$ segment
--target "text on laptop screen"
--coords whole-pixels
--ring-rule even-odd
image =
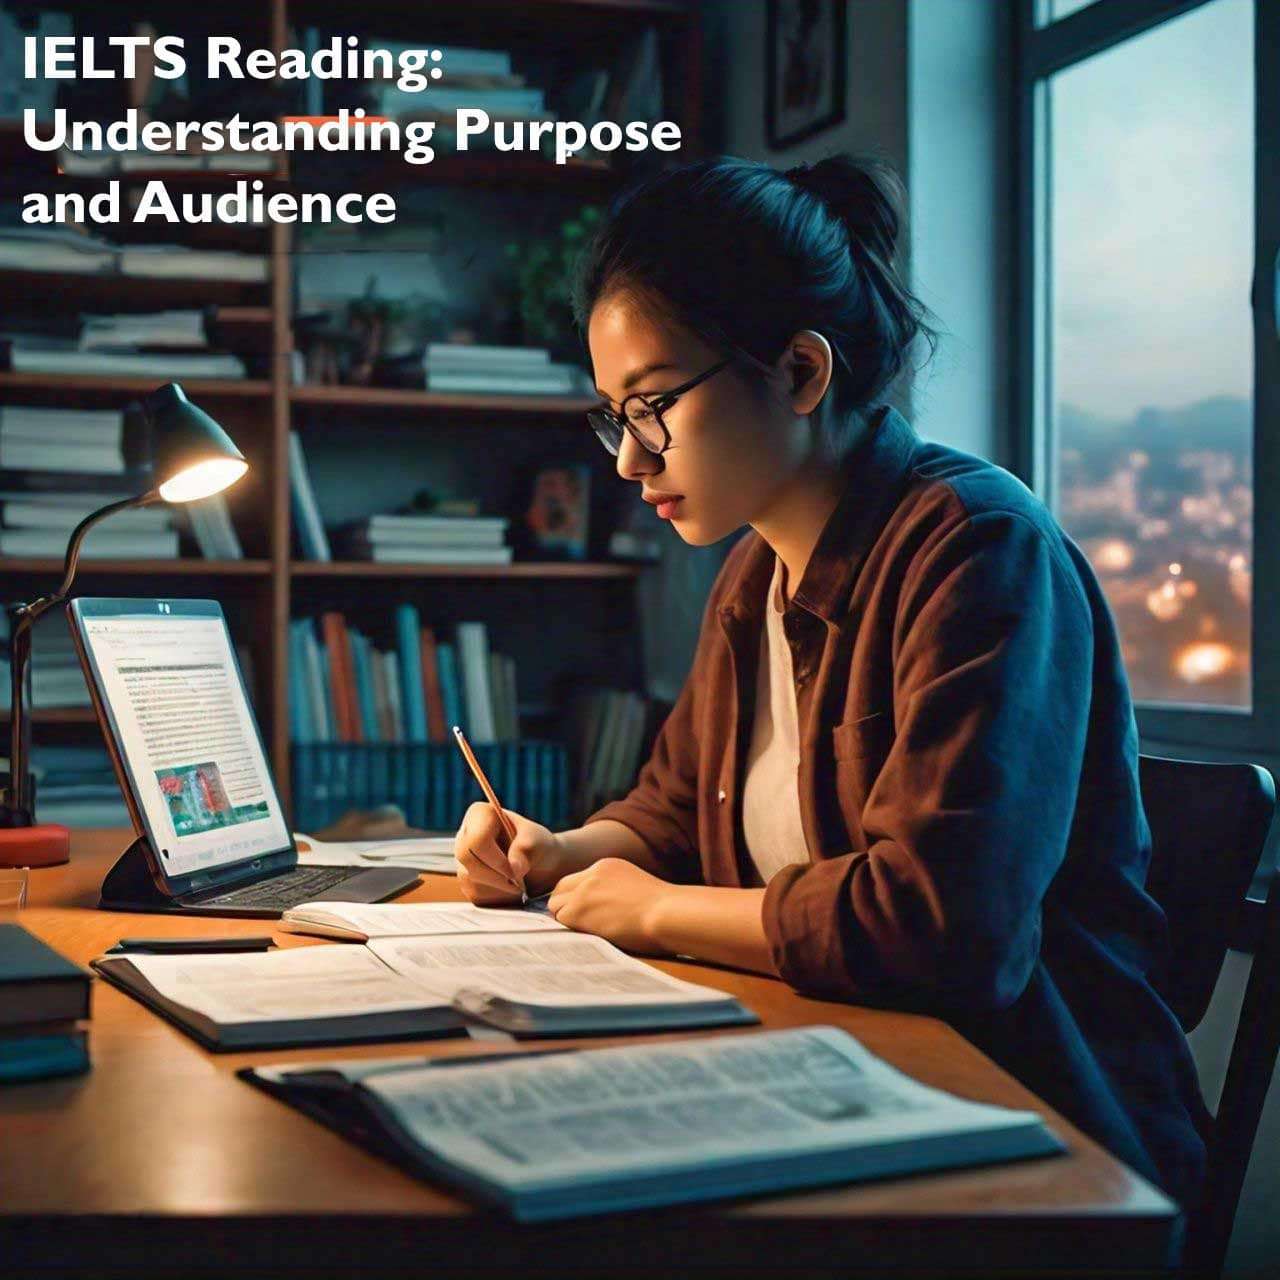
[[[116,723],[119,741],[165,873],[179,877],[287,848],[290,838],[244,692],[224,624],[220,618],[154,617],[90,618],[84,618],[84,634],[99,674],[102,691]]]

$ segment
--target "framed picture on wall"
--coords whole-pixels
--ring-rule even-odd
[[[769,147],[780,150],[845,120],[847,0],[767,0],[765,86],[766,134]]]

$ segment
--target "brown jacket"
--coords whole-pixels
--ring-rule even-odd
[[[849,462],[847,490],[821,536],[783,618],[795,673],[801,741],[798,787],[807,849],[770,881],[764,897],[764,926],[780,976],[799,990],[834,998],[922,1008],[945,1016],[1074,1121],[1180,1196],[1192,1194],[1201,1174],[1203,1109],[1184,1037],[1157,991],[1167,951],[1163,915],[1143,888],[1150,841],[1137,786],[1137,736],[1114,625],[1088,563],[1031,493],[1007,472],[968,455],[921,441],[895,409],[885,407]],[[774,553],[752,532],[732,550],[710,595],[692,673],[631,793],[592,816],[620,821],[644,838],[671,879],[727,886],[759,885],[741,828],[742,771],[753,721],[756,662]]]

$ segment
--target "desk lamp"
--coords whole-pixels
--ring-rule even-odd
[[[185,503],[215,495],[241,478],[249,465],[228,435],[213,419],[189,401],[179,384],[170,382],[144,397],[139,407],[131,406],[132,417],[148,430],[155,489],[106,505],[81,521],[71,533],[65,557],[63,579],[57,591],[28,603],[9,605],[11,684],[9,772],[7,778],[0,774],[0,866],[47,866],[69,861],[70,832],[64,825],[35,823],[30,758],[29,666],[32,626],[46,611],[68,600],[83,540],[91,528],[117,512],[162,502]]]

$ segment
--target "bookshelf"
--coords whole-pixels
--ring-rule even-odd
[[[41,311],[138,311],[215,305],[221,344],[244,355],[257,375],[242,381],[183,380],[187,392],[221,421],[249,458],[251,473],[226,495],[246,560],[85,560],[76,585],[81,593],[214,595],[224,604],[235,640],[253,647],[256,711],[282,797],[290,804],[289,620],[337,607],[356,620],[388,614],[397,599],[414,599],[430,622],[524,614],[508,642],[552,651],[584,680],[639,683],[637,566],[619,563],[517,561],[509,566],[384,564],[361,561],[311,562],[296,559],[290,505],[288,438],[297,429],[310,449],[313,432],[329,448],[350,424],[371,423],[416,440],[463,421],[481,454],[504,428],[536,432],[552,460],[562,443],[582,448],[589,397],[450,394],[387,387],[291,384],[296,286],[291,228],[131,226],[100,229],[116,241],[157,240],[264,253],[270,258],[270,280],[260,284],[0,271],[0,295],[27,300]],[[220,10],[224,26],[244,40],[282,50],[301,26],[434,44],[553,51],[562,59],[596,44],[615,49],[649,27],[658,34],[667,116],[681,124],[687,155],[696,154],[700,129],[701,47],[697,5],[675,0],[475,0],[461,6],[422,6],[419,0],[376,0],[356,13],[336,0],[229,0]],[[617,169],[594,163],[554,164],[536,155],[451,154],[441,149],[431,166],[413,167],[362,156],[360,170],[336,165],[331,183],[355,190],[428,185],[489,202],[509,197],[603,203],[621,182]],[[156,385],[150,378],[0,372],[0,402],[91,407],[121,406]],[[9,190],[92,189],[107,179],[53,174],[53,157],[26,152],[19,127],[0,123],[0,179]],[[0,557],[0,571],[11,599],[34,595],[57,581],[59,560]],[[47,728],[64,740],[94,740],[96,725],[87,708],[37,712],[37,736]],[[119,174],[126,188],[156,175],[184,189],[201,184],[220,191],[241,175]],[[290,175],[269,178],[268,189],[314,189],[326,184],[313,163]],[[546,638],[546,618],[562,616],[566,636]],[[131,9],[119,8],[121,32],[131,28]]]

